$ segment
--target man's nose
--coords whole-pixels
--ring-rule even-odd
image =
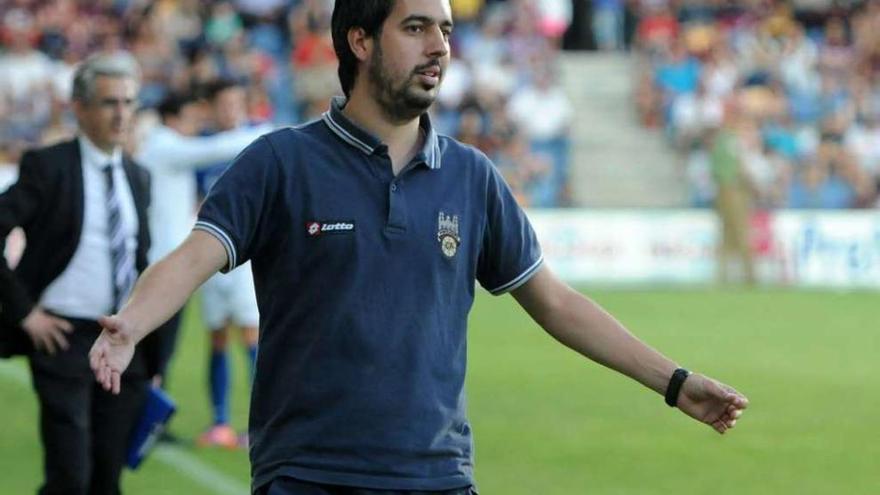
[[[429,31],[427,38],[427,44],[426,49],[427,53],[430,57],[435,58],[446,56],[449,52],[449,46],[448,39],[442,30],[439,26],[433,26]]]

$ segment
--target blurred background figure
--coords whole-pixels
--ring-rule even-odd
[[[743,280],[750,285],[755,283],[754,265],[751,245],[750,222],[754,184],[745,168],[742,153],[743,134],[746,130],[746,123],[734,116],[731,111],[721,128],[709,131],[710,165],[716,188],[715,208],[719,218],[721,232],[718,250],[718,277],[721,283],[729,283],[731,266],[735,266],[741,270]]]
[[[231,377],[228,346],[231,331],[236,327],[240,332],[241,345],[245,349],[251,383],[254,371],[257,353],[259,314],[250,262],[227,273],[214,274],[202,287],[202,313],[205,325],[210,333],[210,355],[208,363],[209,393],[213,416],[211,426],[197,438],[196,444],[203,447],[216,446],[227,448],[248,447],[247,433],[237,434],[231,425],[230,399]],[[247,116],[247,94],[244,87],[232,81],[218,81],[204,88],[204,95],[213,117],[211,126],[203,130],[203,134],[221,136],[230,132],[252,128]],[[198,173],[200,197],[207,196],[213,184],[232,162],[228,159]]]
[[[117,312],[126,301],[139,274],[146,268],[150,236],[146,218],[150,197],[148,173],[123,152],[122,147],[134,117],[140,74],[135,60],[125,52],[92,55],[76,69],[72,87],[72,103],[77,125],[77,138],[24,152],[17,182],[0,196],[0,239],[5,239],[13,227],[21,227],[26,235],[26,247],[14,271],[5,259],[0,259],[0,355],[25,354],[29,361],[33,388],[39,404],[39,431],[43,455],[42,494],[118,494],[129,436],[145,402],[148,380],[162,368],[159,346],[163,331],[144,340],[144,347],[134,353],[132,367],[121,376],[129,390],[119,395],[107,393],[89,375],[88,351],[100,330],[99,317]]]
[[[160,259],[169,253],[183,241],[192,229],[197,209],[197,191],[196,170],[212,168],[219,161],[231,159],[262,134],[271,130],[270,126],[261,126],[251,129],[232,129],[209,136],[199,136],[200,130],[207,124],[201,102],[192,94],[169,93],[165,96],[158,107],[159,122],[146,132],[137,149],[137,157],[152,175],[153,205],[149,216],[153,243],[150,253],[151,262]],[[163,363],[169,362],[174,353],[182,314],[178,313],[163,326],[163,331],[169,337],[163,341]],[[159,371],[160,379],[157,383],[167,387],[169,376],[165,367]],[[206,119],[214,120],[212,115]]]

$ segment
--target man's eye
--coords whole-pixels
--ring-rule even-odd
[[[423,27],[419,25],[412,25],[406,27],[406,30],[411,33],[420,33],[424,31]]]

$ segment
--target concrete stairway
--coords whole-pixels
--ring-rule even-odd
[[[642,128],[638,123],[632,97],[635,72],[634,61],[628,54],[612,53],[573,52],[564,54],[561,63],[562,82],[576,110],[576,117],[572,131],[573,140],[571,162],[572,194],[575,206],[588,207],[677,207],[686,205],[686,188],[682,160],[664,141],[661,131]]]

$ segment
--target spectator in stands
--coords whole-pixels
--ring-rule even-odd
[[[836,17],[830,17],[825,24],[823,41],[819,47],[819,58],[818,62],[820,71],[839,80],[845,80],[853,70],[856,59],[856,53],[851,42],[843,19]]]
[[[723,34],[718,34],[715,39],[715,43],[705,59],[701,76],[706,87],[706,91],[712,96],[723,99],[729,98],[736,88],[739,82],[739,73],[734,55],[729,47]]]
[[[15,140],[20,139],[36,142],[44,125],[50,120],[51,104],[54,98],[52,82],[53,78],[53,64],[47,56],[36,49],[37,32],[33,15],[22,9],[13,9],[6,13],[0,21],[0,32],[8,49],[5,53],[0,51],[0,107],[3,117],[0,121],[0,140]]]
[[[700,81],[701,65],[699,61],[688,53],[683,43],[679,40],[674,42],[658,67],[655,76],[655,85],[659,93],[658,97],[660,104],[659,112],[664,122],[668,123],[671,118],[672,107],[677,98],[696,91]]]
[[[456,137],[458,141],[475,147],[482,150],[491,148],[493,146],[489,142],[489,137],[486,132],[486,125],[482,113],[474,106],[463,108],[460,115]]]
[[[861,113],[855,123],[849,127],[844,137],[844,148],[855,158],[863,173],[876,184],[880,186],[880,119],[877,114],[869,113]]]
[[[326,107],[331,97],[339,93],[338,80],[336,76],[337,61],[329,31],[329,19],[320,16],[316,17],[307,15],[307,11],[303,10],[296,25],[293,26],[296,34],[291,59],[293,69],[297,75],[296,87],[297,97],[301,105],[300,114],[309,119],[319,116]]]
[[[639,48],[650,54],[664,53],[674,42],[679,33],[680,27],[677,18],[665,2],[641,3],[641,17],[637,27],[636,39]]]
[[[593,3],[593,9],[592,26],[597,46],[600,50],[615,50],[624,47],[624,0],[598,0]]]
[[[703,134],[696,137],[691,142],[687,154],[685,169],[685,174],[688,180],[690,205],[697,208],[708,208],[714,205],[717,192],[717,187],[712,177],[711,162],[708,146],[708,142],[715,129],[707,129]]]
[[[456,21],[456,30],[462,29],[469,31],[478,20],[478,18],[484,6],[485,0],[459,0],[451,3],[453,11],[453,16]]]
[[[552,41],[548,39],[539,24],[540,18],[539,6],[535,2],[523,1],[510,3],[510,20],[505,39],[508,52],[513,55],[512,59],[519,69],[527,73],[540,61],[546,61],[553,45]]]
[[[187,69],[183,66],[173,39],[169,38],[162,31],[163,27],[155,18],[145,17],[136,22],[134,26],[134,36],[131,42],[131,48],[144,70],[144,83],[140,95],[140,99],[145,106],[153,107],[159,104],[171,88],[168,82],[171,73],[187,74]],[[173,88],[177,92],[183,88]]]
[[[793,163],[801,157],[802,152],[799,148],[795,131],[788,107],[781,107],[777,112],[766,117],[761,124],[761,135],[769,150],[780,155],[784,159]],[[784,99],[781,103],[785,105]]]
[[[827,208],[830,203],[826,198],[830,196],[828,184],[828,173],[825,167],[814,161],[807,161],[795,170],[789,186],[786,207],[800,209],[818,209]]]
[[[533,0],[535,4],[535,11],[538,31],[553,45],[557,47],[561,45],[562,36],[565,33],[572,21],[573,9],[571,0]]]
[[[242,33],[243,29],[243,24],[240,17],[231,2],[227,0],[220,0],[212,3],[210,7],[211,13],[204,27],[204,34],[207,42],[216,47],[222,47]]]
[[[802,95],[816,95],[819,90],[818,66],[819,52],[814,42],[806,36],[804,28],[800,24],[794,23],[787,35],[782,41],[783,45],[780,59],[779,72],[780,79],[786,87],[787,91]]]
[[[521,130],[534,153],[545,156],[551,164],[550,174],[536,174],[531,170],[524,171],[531,181],[536,181],[540,176],[546,183],[534,188],[531,197],[533,206],[544,207],[556,206],[562,202],[568,175],[568,136],[574,113],[571,103],[562,88],[553,69],[546,66],[539,66],[535,70],[533,80],[514,93],[508,104],[508,112],[517,129]]]
[[[864,175],[859,169],[854,156],[847,151],[842,145],[843,137],[840,132],[840,128],[829,124],[821,136],[821,140],[815,156],[815,163],[821,170],[824,178],[821,189],[821,208],[838,209],[853,208],[861,203],[869,200],[868,196],[872,195]]]
[[[493,7],[486,10],[478,34],[466,39],[460,50],[460,57],[474,64],[486,64],[492,66],[499,66],[508,53],[508,49],[504,40],[504,33],[507,23],[508,11],[504,8]]]
[[[724,113],[724,103],[723,99],[714,94],[707,91],[706,84],[704,79],[699,82],[697,89],[694,93],[685,93],[675,98],[672,103],[668,132],[670,138],[675,142],[677,147],[684,149],[697,138],[703,135],[710,129],[717,128],[722,124]]]
[[[509,181],[509,185],[519,204],[523,206],[541,207],[553,204],[553,196],[559,194],[552,180],[553,176],[553,163],[543,156],[533,152],[526,137],[520,133],[512,132],[503,142],[494,157],[494,164],[504,178]]]
[[[66,105],[61,101],[55,98],[52,103],[50,118],[42,130],[39,141],[42,145],[46,146],[51,145],[63,140],[72,138],[76,131],[75,123],[68,122],[64,110]]]

